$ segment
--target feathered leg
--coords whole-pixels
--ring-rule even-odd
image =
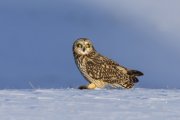
[[[83,89],[94,89],[98,87],[93,83],[91,83],[87,85],[83,85],[78,88],[82,90]]]

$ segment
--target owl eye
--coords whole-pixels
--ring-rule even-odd
[[[77,46],[78,48],[82,48],[82,44],[78,43]]]
[[[92,46],[89,44],[87,44],[86,47],[89,48]]]

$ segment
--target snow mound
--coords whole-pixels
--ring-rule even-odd
[[[66,89],[50,89],[24,90],[0,90],[0,116],[1,120],[98,120],[146,120],[180,120],[180,90],[148,89],[137,88],[130,90],[105,90],[107,89],[99,90],[88,90]]]

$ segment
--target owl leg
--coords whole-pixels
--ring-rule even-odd
[[[94,89],[98,87],[93,83],[92,83],[87,86],[89,90],[90,89]]]
[[[82,89],[80,90],[85,89],[95,89],[97,86],[93,83],[91,83],[85,86],[85,85],[79,87],[79,89]]]

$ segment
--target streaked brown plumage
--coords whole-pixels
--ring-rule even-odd
[[[73,45],[73,51],[74,57],[76,64],[82,75],[86,78],[89,83],[87,86],[81,86],[78,88],[83,89],[87,89],[102,88],[108,85],[112,86],[113,87],[131,88],[135,85],[134,84],[138,82],[137,76],[139,76],[143,75],[143,73],[139,71],[135,70],[130,70],[120,65],[114,61],[104,56],[103,56],[96,51],[92,43],[89,39],[85,38],[81,38],[77,40],[76,40]]]

